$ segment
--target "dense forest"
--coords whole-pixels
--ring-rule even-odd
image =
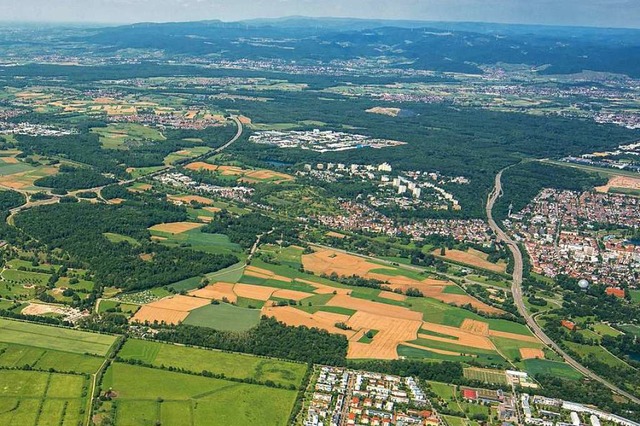
[[[112,178],[106,177],[90,168],[81,168],[64,165],[60,165],[59,173],[51,176],[47,176],[39,179],[34,182],[36,186],[45,187],[66,191],[80,189],[85,189],[107,185],[116,181]]]
[[[162,329],[156,334],[155,338],[164,341],[260,355],[311,363],[334,365],[342,365],[346,364],[347,340],[343,335],[331,334],[326,331],[314,328],[300,327],[290,327],[272,318],[262,317],[260,323],[254,328],[246,332],[239,333],[219,331],[211,329],[185,325]]]
[[[410,103],[406,104],[416,115],[408,117],[390,117],[366,113],[366,109],[376,106],[398,106],[361,98],[349,98],[348,103],[343,96],[324,93],[320,99],[314,92],[267,92],[275,99],[266,103],[217,101],[222,107],[239,108],[255,122],[262,123],[300,122],[304,120],[315,120],[326,123],[325,129],[344,130],[343,125],[348,124],[359,129],[349,131],[371,136],[407,142],[404,146],[381,149],[365,148],[347,151],[319,153],[300,149],[283,149],[241,141],[231,146],[229,150],[242,157],[265,161],[276,161],[288,164],[331,162],[338,163],[377,164],[388,162],[397,170],[437,171],[448,176],[466,176],[471,180],[469,185],[448,184],[443,187],[458,198],[463,208],[460,212],[444,212],[448,217],[484,217],[483,205],[496,173],[504,167],[518,163],[524,158],[556,157],[610,148],[638,137],[636,132],[615,126],[557,117],[539,117],[523,114],[495,112],[471,108],[461,109],[440,105]],[[337,194],[350,194],[363,189],[351,184],[342,188],[336,183],[337,188],[330,189]],[[575,175],[558,169],[556,176],[560,185]],[[533,182],[526,182],[526,193],[537,192],[536,173]],[[444,216],[441,211],[430,212],[435,217]]]
[[[537,162],[525,162],[514,166],[504,171],[502,178],[503,197],[499,198],[494,207],[494,218],[507,218],[509,205],[513,203],[513,212],[518,212],[523,208],[544,188],[553,188],[561,190],[584,191],[593,189],[593,187],[605,184],[607,179],[594,174],[587,173],[574,168],[558,166]]]
[[[126,168],[135,167],[162,166],[168,154],[187,148],[198,146],[207,146],[215,148],[224,144],[235,134],[235,126],[229,126],[211,127],[201,131],[171,131],[167,133],[172,137],[162,141],[146,141],[141,144],[124,149],[104,149],[100,141],[99,135],[90,131],[93,127],[105,127],[106,123],[102,121],[84,121],[76,125],[79,133],[66,136],[46,137],[17,136],[17,146],[25,153],[22,155],[38,154],[47,156],[64,158],[91,166],[99,173],[111,173],[121,178],[129,178]],[[197,137],[203,139],[202,143],[183,139],[187,137]]]
[[[80,262],[94,270],[97,284],[120,287],[130,291],[165,285],[198,275],[218,270],[236,263],[238,259],[232,255],[211,254],[179,248],[170,248],[148,241],[150,235],[147,228],[158,223],[181,221],[186,219],[186,211],[182,208],[148,197],[118,205],[96,205],[88,203],[66,203],[37,207],[24,212],[15,218],[16,226],[48,247],[49,250],[60,248],[70,254],[72,259]],[[104,236],[106,232],[116,233],[134,238],[140,242],[139,246],[125,242],[113,243]],[[143,260],[144,253],[152,260]]]

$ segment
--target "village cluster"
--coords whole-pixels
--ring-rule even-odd
[[[350,201],[345,201],[340,204],[342,213],[335,215],[318,215],[313,218],[324,226],[346,231],[364,231],[378,233],[390,236],[407,235],[418,242],[430,235],[439,235],[445,237],[451,237],[460,242],[465,241],[483,245],[490,245],[493,238],[491,231],[486,222],[480,219],[423,219],[401,224],[370,207],[362,203]]]
[[[313,391],[306,413],[305,426],[354,425],[388,426],[393,425],[429,425],[436,426],[441,423],[436,414],[430,409],[427,397],[415,379],[411,377],[402,377],[377,373],[323,366],[318,368],[318,376],[313,385]]]
[[[611,424],[616,424],[622,426],[638,426],[638,423],[629,420],[614,414],[604,412],[594,407],[563,400],[541,396],[534,396],[524,393],[520,395],[520,402],[525,424],[529,425],[544,426],[580,426],[584,425],[599,426],[604,422]]]
[[[447,184],[468,184],[469,180],[463,176],[451,177],[446,177],[437,172],[408,171],[400,172],[395,178],[391,174],[393,169],[390,164],[371,165],[330,163],[319,163],[314,166],[310,164],[305,164],[302,171],[296,172],[300,176],[331,183],[346,179],[368,181],[376,185],[376,193],[366,194],[367,203],[375,208],[389,206],[396,206],[403,209],[420,208],[434,210],[460,210],[461,207],[456,197],[441,186]]]
[[[72,129],[70,130],[57,128],[52,126],[48,126],[39,124],[34,124],[26,122],[17,123],[9,122],[0,122],[0,134],[24,135],[29,136],[38,136],[51,137],[64,136],[77,133],[77,131]]]
[[[178,188],[186,188],[196,193],[207,194],[212,194],[223,198],[246,203],[254,190],[250,188],[242,186],[223,187],[204,183],[198,183],[188,176],[178,172],[172,172],[156,176],[153,178],[163,184]]]
[[[638,177],[640,177],[640,143],[631,143],[633,144],[621,145],[616,149],[612,151],[596,152],[588,154],[584,154],[578,157],[565,157],[560,161],[577,164],[582,164],[597,167],[611,168],[635,172],[639,173]],[[640,118],[638,118],[638,128],[640,128]],[[632,159],[635,156],[637,160]]]
[[[640,247],[615,230],[637,230],[640,226],[640,219],[637,214],[640,202],[637,198],[621,195],[586,192],[582,193],[549,189],[544,189],[521,212],[511,214],[505,224],[512,232],[517,240],[522,241],[531,260],[534,271],[551,277],[562,274],[609,286],[608,293],[623,297],[625,292],[617,287],[622,284],[635,285],[640,271]],[[604,227],[610,230],[599,230]]]
[[[257,132],[248,139],[255,144],[272,145],[282,148],[296,148],[314,151],[319,153],[342,151],[368,147],[377,149],[403,145],[406,143],[404,142],[375,138],[363,135],[331,131],[322,131],[318,129],[311,131],[265,131]]]

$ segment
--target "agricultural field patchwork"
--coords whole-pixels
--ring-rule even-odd
[[[84,419],[82,411],[85,405],[88,380],[82,376],[35,371],[0,370],[0,381],[3,385],[0,391],[0,423],[8,425],[38,425],[42,424],[61,425],[77,425]]]

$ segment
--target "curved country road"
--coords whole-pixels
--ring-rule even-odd
[[[496,176],[493,190],[488,196],[486,208],[486,213],[489,225],[496,235],[499,241],[503,241],[509,247],[514,259],[514,265],[512,291],[514,301],[520,314],[522,315],[529,327],[540,340],[559,354],[570,365],[587,377],[599,382],[614,392],[625,397],[636,404],[640,404],[640,399],[629,393],[623,390],[592,372],[570,356],[546,335],[542,329],[535,321],[531,314],[528,313],[524,304],[522,291],[523,271],[523,258],[519,247],[497,224],[493,218],[492,211],[495,203],[502,194],[502,188],[501,179],[504,168]]]

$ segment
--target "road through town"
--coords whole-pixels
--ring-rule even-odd
[[[625,397],[636,404],[640,404],[640,399],[618,387],[597,375],[574,359],[570,356],[548,337],[537,323],[530,313],[528,313],[523,300],[522,284],[523,278],[523,258],[519,247],[497,224],[493,217],[493,208],[495,203],[503,194],[501,178],[505,168],[496,175],[493,189],[487,198],[486,213],[489,225],[496,235],[498,239],[506,244],[509,248],[513,256],[514,264],[512,290],[513,298],[519,312],[526,321],[527,325],[538,338],[557,353],[570,365],[587,377],[591,379],[599,382],[616,393]]]

